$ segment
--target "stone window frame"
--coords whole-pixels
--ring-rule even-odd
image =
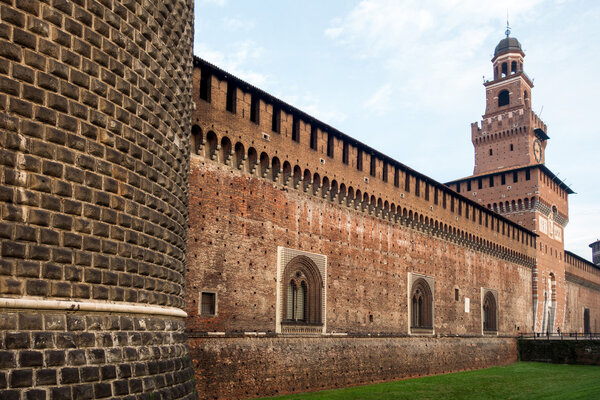
[[[499,309],[498,294],[496,290],[481,287],[481,329],[482,335],[498,335],[499,327]],[[486,316],[486,302],[489,302],[490,299],[493,300],[494,309],[491,315]],[[486,320],[489,320],[490,316],[492,317],[492,326],[486,326]]]
[[[435,335],[435,279],[431,276],[408,272],[407,306],[408,311],[407,313],[408,331],[409,335]],[[425,326],[416,326],[413,323],[413,298],[417,290],[421,290],[425,289],[424,295],[426,316]],[[426,303],[430,301],[430,305]]]
[[[279,334],[307,335],[326,334],[327,266],[327,256],[278,246],[277,268],[275,332]],[[306,308],[308,312],[308,321],[296,321],[286,320],[287,304],[287,290],[288,278],[293,278],[301,282],[303,278],[307,284],[313,285],[318,284],[321,290],[313,290],[309,289],[306,297],[309,303]],[[301,272],[301,277],[296,276],[296,272]]]
[[[218,296],[217,291],[213,290],[201,290],[199,293],[198,314],[199,316],[204,317],[214,317],[218,315]],[[204,293],[209,294],[213,294],[214,296],[214,314],[202,313],[202,298]]]

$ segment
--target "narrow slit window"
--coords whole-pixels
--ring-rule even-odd
[[[317,135],[318,135],[317,129],[315,126],[311,126],[310,146],[311,149],[316,150],[317,150],[318,146],[318,139]]]
[[[408,193],[410,193],[410,176],[407,171],[407,173],[405,175],[405,191]]]
[[[389,181],[388,180],[388,165],[385,161],[383,164],[382,179],[385,182]]]
[[[300,127],[300,119],[295,116],[293,117],[292,132],[292,140],[296,142],[300,142],[300,131],[299,133]]]
[[[205,70],[201,70],[200,87],[200,99],[210,102],[211,100],[211,73]]]
[[[333,158],[334,156],[334,136],[330,134],[328,134],[327,147],[327,156]]]
[[[236,113],[236,108],[237,88],[230,82],[229,81],[227,86],[226,105],[226,110],[234,114]]]
[[[260,120],[260,100],[257,95],[252,95],[251,98],[251,109],[250,118],[251,122],[253,122],[257,124],[259,124]]]
[[[370,160],[370,175],[374,177],[375,175],[376,177],[376,158],[371,153]]]
[[[513,182],[516,183],[518,182],[518,172],[516,171],[514,172],[513,173]]]
[[[343,145],[343,150],[342,161],[344,164],[348,164],[349,162],[349,146],[347,142],[344,142]]]
[[[357,162],[356,166],[359,171],[362,171],[363,167],[363,153],[361,149],[357,149]]]
[[[273,105],[272,125],[272,130],[273,132],[280,133],[281,112],[281,111],[278,107],[274,106]]]

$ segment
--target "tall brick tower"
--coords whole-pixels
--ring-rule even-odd
[[[534,331],[554,331],[563,324],[565,310],[564,273],[563,263],[564,257],[563,231],[568,221],[568,197],[573,191],[545,166],[545,150],[548,142],[547,127],[532,109],[532,81],[524,72],[524,53],[518,39],[509,36],[508,29],[506,36],[496,46],[492,60],[493,79],[485,82],[486,96],[486,110],[480,125],[476,123],[471,124],[471,134],[475,152],[474,174],[469,177],[446,183],[459,191],[466,186],[467,195],[479,202],[539,235],[537,242],[537,267],[533,271],[533,301]]]
[[[184,329],[183,295],[186,240],[191,89],[193,0],[168,0],[157,2],[134,0],[67,1],[5,0],[0,7],[0,384],[0,397],[8,399],[135,398],[178,399],[194,397],[191,366],[188,360]]]

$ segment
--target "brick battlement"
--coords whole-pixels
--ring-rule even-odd
[[[547,126],[537,115],[534,111],[527,109],[520,108],[517,106],[511,110],[507,110],[482,120],[480,126],[478,122],[471,123],[472,131],[472,139],[476,144],[496,141],[505,137],[529,131],[527,129],[540,129],[547,133]]]
[[[502,257],[510,257],[532,266],[537,235],[475,202],[456,193],[446,186],[416,171],[289,105],[200,59],[195,57],[194,94],[197,106],[196,113],[203,116],[203,123],[196,119],[192,134],[195,138],[194,153],[244,172],[270,180],[285,188],[298,190],[383,219],[439,234],[460,242],[498,253]]]
[[[594,264],[575,254],[565,250],[565,265],[567,278],[571,277],[571,281],[574,278],[581,282],[580,283],[591,285],[600,291],[600,268]]]

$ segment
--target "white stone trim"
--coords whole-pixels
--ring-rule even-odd
[[[187,313],[181,309],[173,307],[168,307],[135,303],[91,301],[65,300],[42,299],[24,298],[0,298],[0,308],[21,309],[53,310],[74,311],[108,312],[159,315],[178,317],[187,317]]]
[[[408,280],[407,293],[407,319],[408,335],[428,335],[435,336],[435,281],[434,277],[426,275],[410,272],[408,272],[407,276]],[[412,298],[411,298],[413,283],[420,278],[424,279],[428,284],[429,284],[432,296],[432,329],[431,333],[425,334],[413,333],[411,328],[412,318]]]
[[[276,294],[276,307],[275,332],[279,334],[282,333],[281,321],[283,302],[283,293],[281,288],[282,284],[283,274],[286,265],[294,258],[301,255],[309,258],[316,264],[323,282],[323,286],[321,304],[322,328],[321,333],[326,334],[327,309],[326,305],[327,295],[327,256],[320,254],[282,247],[278,245],[277,254],[277,271]]]

